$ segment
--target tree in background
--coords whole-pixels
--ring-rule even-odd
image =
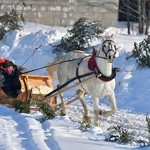
[[[143,40],[143,41],[138,44],[136,42],[134,43],[134,47],[132,51],[131,57],[133,57],[136,61],[138,65],[138,67],[142,68],[146,67],[150,67],[150,43],[149,45],[150,41],[150,34],[148,37]]]
[[[100,2],[89,1],[85,2],[86,4],[90,6],[99,7],[103,9],[105,9],[111,13],[113,13],[117,11],[119,15],[119,21],[127,21],[128,34],[130,34],[131,26],[131,22],[135,22],[138,23],[138,30],[140,34],[144,34],[148,35],[148,31],[150,24],[150,0],[119,0],[119,5],[117,1],[115,2],[110,1],[106,0],[108,1],[98,1]]]
[[[3,8],[2,15],[0,17],[0,40],[4,39],[7,32],[10,32],[16,30],[21,30],[22,28],[22,23],[26,22],[25,21],[24,17],[23,16],[23,12],[21,12],[17,10],[15,4],[14,7],[10,8],[6,7]],[[24,1],[23,4],[22,2],[23,6],[25,6]]]
[[[147,0],[146,3],[146,17],[147,21],[146,19],[146,25],[145,34],[148,35],[148,31],[150,24],[150,0]]]
[[[58,53],[64,52],[68,52],[76,50],[80,50],[84,51],[88,48],[90,47],[90,41],[91,43],[92,39],[99,38],[101,33],[103,32],[103,27],[102,29],[101,25],[99,21],[92,21],[87,18],[81,18],[73,25],[72,29],[68,30],[68,32],[66,36],[61,39],[61,43],[59,45],[55,46],[54,47],[54,52],[60,54]]]
[[[130,23],[131,21],[136,22],[138,22],[138,29],[140,34],[144,34],[148,35],[148,31],[150,24],[150,0],[120,0],[119,3],[119,20],[122,21],[127,21],[128,34],[130,34],[130,28],[131,30]]]

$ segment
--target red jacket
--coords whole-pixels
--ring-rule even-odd
[[[9,62],[11,61],[2,57],[0,57],[0,68],[1,66],[4,62]]]
[[[11,61],[2,57],[0,57],[0,76],[3,72],[3,69],[2,64],[6,62],[10,62]]]

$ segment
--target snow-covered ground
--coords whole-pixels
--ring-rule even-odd
[[[67,116],[64,117],[58,116],[51,120],[47,120],[41,124],[39,120],[42,114],[36,111],[33,111],[29,114],[20,114],[12,109],[0,105],[0,150],[71,150],[83,149],[90,150],[127,150],[134,149],[138,150],[140,149],[139,145],[135,144],[134,145],[113,143],[104,141],[105,137],[108,133],[107,129],[115,125],[121,125],[133,132],[137,139],[142,139],[147,138],[148,134],[147,130],[146,115],[150,109],[150,69],[143,69],[141,70],[137,69],[135,61],[131,59],[126,59],[132,50],[134,42],[141,42],[145,36],[139,35],[126,35],[126,28],[118,28],[110,27],[106,32],[115,34],[115,40],[119,53],[119,57],[114,61],[114,66],[122,67],[122,71],[116,75],[116,88],[115,90],[118,109],[117,113],[112,116],[107,118],[99,117],[101,121],[101,128],[94,127],[92,121],[92,126],[88,131],[84,132],[79,129],[83,111],[81,105],[78,101],[69,106],[67,110]],[[52,27],[28,23],[25,26],[23,31],[19,32],[13,32],[12,34],[8,34],[7,38],[4,42],[0,42],[0,56],[13,60],[18,65],[22,65],[30,70],[42,67],[53,61],[55,54],[52,54],[52,48],[50,44],[54,45],[58,43],[62,36],[66,35],[67,29],[60,27]],[[100,107],[103,109],[109,109],[109,104],[106,98],[100,99]],[[91,112],[91,118],[93,116],[92,103],[90,95],[86,95],[86,101],[88,102]],[[45,69],[44,69],[31,73],[33,74],[44,75],[48,75]],[[74,90],[65,93],[65,98],[69,99],[73,96]],[[150,147],[146,147],[142,150],[148,150]],[[32,56],[26,63],[26,61],[32,54]]]

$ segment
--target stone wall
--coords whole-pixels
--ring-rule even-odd
[[[115,6],[119,4],[119,0],[108,0],[24,0],[26,6],[24,6],[22,0],[0,0],[0,9],[2,10],[5,6],[9,7],[16,6],[17,10],[18,10],[22,11],[26,20],[26,21],[38,23],[47,25],[56,26],[72,26],[79,18],[83,17],[87,17],[91,20],[100,20],[103,27],[116,26],[118,17],[118,7]]]

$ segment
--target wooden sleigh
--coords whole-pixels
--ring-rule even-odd
[[[52,104],[55,108],[55,112],[56,111],[60,109],[61,109],[61,103],[57,104],[57,95],[59,95],[59,92],[65,92],[70,90],[76,87],[81,86],[82,83],[88,82],[92,80],[95,76],[95,75],[90,76],[89,78],[85,80],[80,83],[81,82],[74,84],[76,85],[68,86],[70,87],[63,89],[65,88],[60,89],[60,90],[55,92],[51,95],[48,95],[52,92],[56,90],[53,90],[52,77],[50,76],[33,75],[27,74],[23,74],[18,78],[20,78],[21,86],[21,94],[16,98],[11,98],[5,94],[1,88],[0,89],[0,104],[4,104],[7,105],[11,104],[13,100],[17,99],[18,100],[25,101],[31,99],[39,100],[43,100],[43,102],[47,103],[52,106]],[[77,97],[76,97],[72,99],[67,101],[66,104],[67,105],[69,105],[74,102],[78,100],[81,95],[77,90]]]
[[[45,95],[53,90],[52,79],[50,76],[31,75],[28,74],[23,74],[18,78],[20,78],[21,86],[21,94],[16,98],[15,99],[23,101],[25,101],[29,99],[29,98],[31,99],[42,100],[44,98],[44,94]],[[0,89],[0,103],[3,104],[11,104],[14,99],[14,98],[11,98],[4,93],[2,89]],[[56,95],[45,100],[44,102],[48,103],[50,105],[56,104]]]

